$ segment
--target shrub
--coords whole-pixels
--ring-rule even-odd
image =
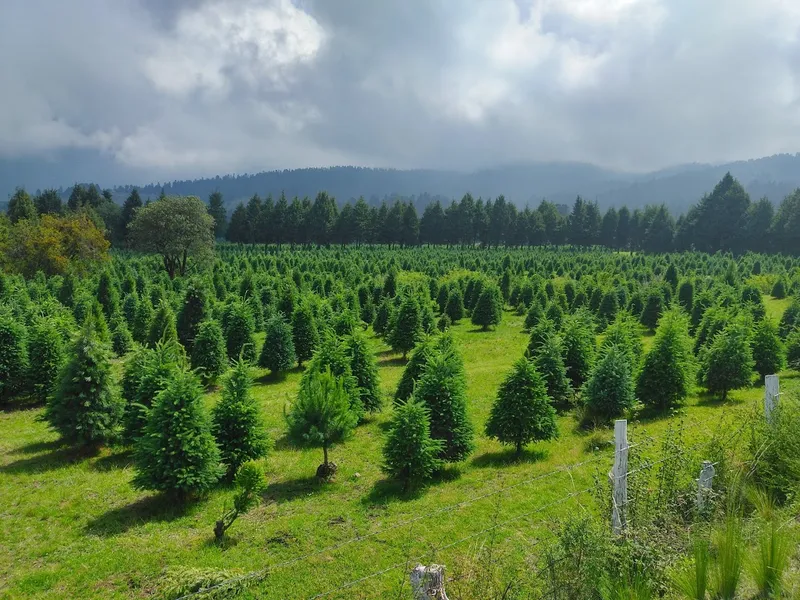
[[[136,472],[133,482],[137,488],[163,492],[180,500],[185,500],[193,495],[205,493],[217,482],[224,472],[224,468],[220,463],[220,454],[211,432],[210,420],[202,405],[202,389],[196,377],[187,371],[178,371],[171,379],[166,388],[157,395],[149,415],[143,435],[138,439],[134,452]]]
[[[783,277],[779,277],[776,281],[772,288],[771,293],[772,297],[778,299],[782,299],[786,297],[786,283]]]
[[[774,410],[769,421],[763,418],[755,419],[751,427],[748,443],[752,464],[751,468],[755,483],[781,504],[795,496],[800,482],[800,438],[797,434],[800,429],[800,407],[796,400],[784,397]]]
[[[222,461],[227,467],[229,476],[235,474],[245,462],[266,456],[269,449],[269,439],[259,406],[254,399],[251,392],[252,380],[247,362],[237,361],[224,382],[221,398],[212,410],[212,432],[219,448]]]
[[[207,320],[200,324],[193,344],[191,356],[191,367],[197,371],[202,379],[207,384],[214,381],[225,372],[228,362],[226,347],[221,327],[216,320]]]
[[[609,419],[620,416],[627,410],[633,407],[634,399],[634,394],[630,363],[625,351],[613,346],[606,350],[604,355],[592,370],[591,375],[583,388],[583,397],[590,415],[604,419]]]
[[[521,455],[524,446],[532,442],[549,440],[558,436],[558,430],[555,418],[555,411],[550,404],[543,379],[530,361],[522,358],[515,363],[510,374],[502,382],[485,428],[486,436],[497,439],[500,443],[514,445],[517,456]]]
[[[38,318],[29,331],[28,349],[34,360],[30,361],[28,376],[33,393],[40,401],[45,401],[56,389],[60,372],[66,359],[63,338],[51,319],[43,318]]]
[[[441,441],[431,439],[430,431],[430,411],[424,404],[412,401],[402,402],[395,408],[386,442],[383,451],[384,462],[382,469],[388,475],[403,482],[405,488],[430,479],[441,463],[437,457],[442,449]]]
[[[688,331],[688,317],[681,311],[674,309],[664,314],[659,323],[653,345],[645,357],[643,366],[637,380],[636,391],[639,400],[648,405],[662,409],[674,406],[684,400],[691,390],[696,371],[691,338]]]
[[[303,303],[292,313],[292,334],[295,351],[299,366],[311,359],[316,348],[319,342],[319,335],[314,316],[308,303]]]
[[[472,314],[471,320],[473,325],[480,326],[485,332],[490,326],[499,324],[502,318],[503,300],[500,290],[495,284],[486,283],[483,288],[478,299]]]
[[[113,438],[123,412],[123,405],[113,386],[109,348],[98,338],[94,318],[87,318],[70,351],[69,358],[61,374],[59,387],[46,406],[45,418],[66,442],[93,447]]]
[[[709,392],[720,394],[723,401],[727,399],[728,391],[749,385],[751,381],[755,364],[749,342],[749,333],[747,325],[741,320],[735,320],[730,323],[719,333],[715,337],[709,347],[705,348],[701,358],[703,371],[702,378]]]
[[[421,316],[421,310],[417,299],[409,293],[402,301],[398,310],[397,317],[389,337],[388,341],[394,351],[401,352],[405,360],[408,351],[412,350],[423,334],[423,330]]]
[[[258,363],[260,367],[268,369],[274,374],[290,370],[294,365],[296,358],[291,328],[286,322],[281,314],[278,313],[268,319],[265,325],[265,340],[260,354]]]
[[[466,400],[466,381],[460,357],[454,350],[450,349],[433,354],[428,361],[412,397],[415,401],[424,403],[431,412],[431,438],[442,441],[442,448],[438,458],[448,462],[458,462],[465,459],[472,451],[474,446],[473,441],[474,434],[472,424],[467,415]]]
[[[770,374],[776,374],[786,366],[786,351],[779,335],[777,326],[769,319],[765,318],[755,324],[751,341],[751,345],[756,371],[762,378]]]
[[[294,443],[301,446],[322,447],[324,459],[323,463],[317,470],[317,476],[326,480],[335,473],[336,468],[328,459],[328,450],[334,444],[342,441],[350,435],[358,422],[359,416],[350,409],[350,397],[345,387],[344,378],[334,376],[328,367],[323,371],[309,370],[302,380],[296,402],[291,406],[286,416],[288,428],[288,436]]]
[[[361,403],[366,411],[372,413],[379,412],[382,406],[382,401],[377,364],[374,355],[370,349],[367,341],[363,334],[356,332],[345,343],[346,350],[350,358],[351,371],[357,382]]]
[[[236,519],[258,505],[261,499],[260,495],[267,487],[266,481],[263,470],[257,463],[252,461],[242,464],[236,473],[235,480],[236,492],[233,499],[233,506],[224,512],[221,518],[216,522],[214,530],[216,540],[220,541]]]

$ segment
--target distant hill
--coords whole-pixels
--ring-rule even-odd
[[[468,172],[433,170],[401,170],[339,167],[273,171],[254,174],[228,175],[202,179],[155,183],[138,186],[143,197],[157,197],[163,188],[167,194],[190,194],[205,198],[219,189],[229,207],[256,194],[278,196],[282,191],[289,197],[315,196],[318,191],[325,190],[342,202],[361,196],[373,201],[392,196],[460,198],[466,192],[486,198],[502,195],[519,206],[538,204],[542,198],[570,205],[578,194],[590,200],[597,200],[602,208],[625,205],[632,208],[654,203],[666,203],[675,214],[683,212],[707,192],[729,171],[743,184],[754,199],[767,195],[775,204],[800,185],[800,154],[785,154],[718,165],[689,164],[644,174],[613,171],[589,164],[560,162],[513,165]],[[68,180],[62,163],[55,159],[45,178],[36,176],[38,167],[31,161],[18,164],[15,169],[0,160],[0,189],[10,194],[17,185],[24,185],[31,191],[40,187],[55,186],[54,177],[60,177],[63,192],[67,193],[72,181],[96,181],[103,187],[109,186],[122,172],[110,164],[103,164],[102,179],[92,179],[84,163]],[[130,185],[114,187],[114,198],[121,202],[131,189]]]

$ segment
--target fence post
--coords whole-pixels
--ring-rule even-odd
[[[780,391],[779,390],[779,380],[778,375],[767,375],[765,378],[765,392],[764,405],[765,415],[768,422],[772,424],[772,414],[779,402]]]
[[[443,565],[438,565],[434,564],[427,567],[418,564],[410,573],[410,578],[413,600],[448,600],[444,587],[445,581],[444,573],[445,569]]]
[[[627,436],[627,420],[615,420],[615,455],[613,468],[609,474],[612,485],[612,531],[616,536],[621,533],[626,524],[625,512],[627,503],[627,482],[629,446]]]
[[[713,465],[710,461],[703,461],[699,477],[697,481],[698,485],[697,494],[697,507],[699,511],[703,511],[705,508],[707,500],[711,493],[713,479],[715,475],[715,469]]]

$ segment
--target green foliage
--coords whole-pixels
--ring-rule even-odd
[[[443,312],[449,317],[452,323],[456,323],[464,317],[465,312],[463,300],[463,295],[459,287],[455,286],[449,292],[446,305]]]
[[[175,317],[174,313],[169,305],[166,301],[162,301],[159,306],[150,324],[147,340],[147,345],[152,348],[159,342],[168,342],[178,340]]]
[[[114,386],[108,347],[98,337],[94,320],[90,318],[85,322],[70,351],[68,360],[61,374],[59,387],[46,406],[45,418],[65,441],[79,445],[94,446],[113,439],[123,411],[123,404]]]
[[[324,457],[322,475],[328,476],[331,470],[328,463],[328,449],[334,444],[344,441],[353,431],[360,417],[350,409],[350,396],[345,386],[344,378],[333,375],[330,369],[326,367],[325,371],[309,370],[302,380],[296,401],[292,405],[286,415],[289,439],[299,446],[323,447]]]
[[[117,314],[112,317],[111,322],[111,338],[113,351],[118,356],[122,357],[129,353],[133,348],[135,343],[123,315]]]
[[[141,344],[147,344],[149,332],[154,313],[152,304],[146,295],[137,302],[135,316],[131,332],[135,341]]]
[[[30,361],[28,376],[33,393],[40,401],[44,401],[55,391],[61,369],[65,361],[66,356],[63,339],[54,322],[45,316],[36,320],[29,330],[28,350],[34,360]]]
[[[554,405],[563,408],[567,406],[572,394],[572,389],[562,355],[561,340],[555,333],[549,333],[539,347],[538,351],[532,360],[536,369],[541,375],[546,387],[547,394]]]
[[[643,308],[640,318],[640,323],[652,331],[656,328],[658,322],[664,309],[664,300],[661,292],[657,289],[653,289],[648,295]]]
[[[296,359],[294,343],[291,328],[279,312],[268,319],[265,325],[265,341],[260,354],[258,363],[260,367],[269,369],[274,375],[289,370],[294,366]]]
[[[433,439],[442,441],[442,448],[438,458],[448,462],[458,462],[464,460],[472,451],[474,447],[473,439],[474,435],[472,424],[467,414],[466,397],[466,383],[463,366],[460,357],[454,349],[447,349],[435,353],[430,357],[416,386],[412,397],[414,401],[423,403],[431,412],[431,435]]]
[[[180,342],[189,354],[191,354],[200,324],[210,316],[210,306],[206,287],[202,281],[195,279],[188,283],[184,296],[183,303],[177,319],[177,335]]]
[[[708,586],[710,561],[709,545],[707,541],[699,538],[694,541],[693,548],[693,559],[691,564],[677,572],[673,578],[673,585],[682,596],[687,600],[706,600],[706,595]]]
[[[402,352],[404,359],[408,351],[413,349],[417,342],[421,339],[423,332],[421,311],[418,300],[415,296],[409,294],[405,296],[400,305],[394,325],[390,333],[388,341],[394,351]]]
[[[567,374],[574,389],[580,389],[588,378],[594,362],[596,351],[596,343],[591,318],[585,310],[581,309],[565,322],[562,334],[562,347],[564,363],[567,369]]]
[[[226,304],[222,317],[222,325],[226,343],[226,352],[230,360],[242,359],[250,363],[254,362],[256,357],[256,350],[254,337],[255,325],[252,313],[248,305],[241,301],[235,300]]]
[[[485,331],[492,325],[496,325],[500,323],[502,317],[503,301],[500,289],[494,284],[488,283],[484,285],[473,310],[471,319],[473,325],[479,326]]]
[[[751,467],[754,481],[772,497],[780,503],[784,503],[796,496],[800,479],[800,437],[796,434],[800,429],[800,406],[796,400],[784,397],[774,410],[768,422],[761,414],[752,424],[748,441],[749,453],[753,458]]]
[[[659,323],[653,344],[646,356],[636,384],[636,396],[645,404],[660,409],[670,408],[683,401],[691,391],[696,371],[691,338],[688,331],[689,321],[685,313],[677,309],[672,309],[664,314]]]
[[[555,417],[555,410],[550,404],[544,381],[531,362],[521,357],[514,365],[511,372],[500,385],[497,397],[492,407],[485,429],[486,435],[503,443],[513,445],[518,456],[522,453],[523,447],[531,442],[551,440],[559,435]]]
[[[755,363],[749,341],[749,327],[740,318],[729,323],[721,332],[716,335],[710,345],[705,348],[700,358],[702,366],[702,379],[708,390],[713,394],[718,393],[724,401],[729,391],[749,385],[752,379]]]
[[[266,456],[269,449],[269,439],[260,409],[251,393],[252,379],[247,362],[237,361],[224,381],[221,399],[212,410],[212,432],[219,448],[222,461],[227,467],[229,475],[235,474],[244,463]]]
[[[363,417],[365,408],[361,400],[361,394],[357,380],[352,371],[350,357],[344,343],[332,334],[327,334],[322,341],[309,364],[307,371],[303,374],[303,379],[311,378],[313,372],[320,373],[330,370],[333,376],[340,379],[349,398],[351,411],[360,419]]]
[[[178,371],[171,379],[166,388],[156,396],[143,434],[137,441],[134,451],[136,472],[133,482],[137,488],[163,492],[180,500],[185,500],[193,495],[208,492],[224,473],[224,468],[220,463],[220,453],[211,434],[210,420],[202,404],[202,389],[196,377],[187,371]]]
[[[678,304],[688,313],[692,313],[694,302],[694,286],[692,282],[688,280],[682,282],[678,290]]]
[[[370,348],[367,340],[363,334],[356,332],[345,341],[346,351],[350,358],[351,371],[357,382],[361,403],[366,411],[370,413],[375,413],[381,411],[383,400],[380,390],[380,384],[377,365],[374,355]]]
[[[800,328],[797,328],[790,333],[787,337],[785,346],[787,363],[792,369],[800,370]]]
[[[590,415],[602,419],[611,419],[622,415],[634,405],[634,392],[630,361],[625,352],[616,346],[612,346],[606,350],[604,355],[593,368],[590,377],[583,388],[583,398]]]
[[[770,374],[776,374],[786,366],[786,351],[779,335],[777,326],[769,319],[765,318],[757,322],[754,327],[751,342],[752,353],[755,363],[755,370],[762,378]]]
[[[425,338],[419,342],[412,352],[406,364],[397,387],[394,397],[395,403],[400,403],[406,401],[412,396],[415,386],[422,374],[427,364],[429,359],[436,351],[436,346],[433,338]]]
[[[384,461],[382,470],[391,477],[402,481],[406,487],[429,480],[441,465],[441,461],[437,458],[442,450],[442,441],[431,439],[430,430],[430,411],[425,405],[412,400],[400,402],[395,408],[383,452]]]
[[[236,487],[236,492],[233,499],[233,506],[224,512],[221,518],[216,522],[214,531],[216,540],[220,541],[236,519],[258,505],[261,499],[260,494],[266,489],[267,485],[263,470],[257,462],[251,461],[241,465],[236,473],[234,482]]]
[[[784,312],[781,318],[779,326],[779,330],[781,337],[785,339],[800,323],[800,298],[793,298],[791,303]]]
[[[771,296],[777,299],[782,299],[786,297],[786,283],[783,277],[779,277],[776,281],[771,290]]]
[[[762,530],[759,535],[757,548],[754,559],[751,563],[750,570],[761,598],[779,598],[783,597],[785,574],[789,565],[794,548],[793,540],[790,532],[784,528],[773,518],[762,525]]]
[[[194,342],[191,355],[191,367],[198,372],[202,380],[207,383],[211,383],[224,373],[227,367],[228,361],[226,347],[221,327],[216,320],[211,319],[200,324]]]
[[[634,372],[637,371],[642,359],[643,351],[643,345],[640,333],[640,328],[637,322],[629,314],[620,312],[616,317],[612,323],[607,327],[603,341],[603,348],[615,345],[624,350],[629,356]]]
[[[310,307],[307,303],[302,303],[292,314],[292,332],[294,347],[299,366],[310,360],[319,342],[319,335],[315,319]]]
[[[716,535],[717,554],[713,574],[713,596],[720,600],[736,600],[744,562],[744,546],[741,528],[741,519],[733,515],[728,515]]]
[[[528,345],[526,351],[526,355],[533,360],[540,352],[543,345],[550,336],[556,335],[556,328],[552,321],[544,317],[536,323],[531,330]]]

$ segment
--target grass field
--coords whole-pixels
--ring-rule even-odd
[[[130,483],[133,473],[130,454],[109,448],[94,456],[83,456],[61,446],[56,437],[40,420],[41,408],[0,412],[0,598],[144,598],[156,593],[164,567],[208,567],[244,573],[278,565],[251,593],[253,597],[281,599],[310,598],[387,568],[384,573],[324,597],[337,598],[398,597],[400,586],[406,579],[406,563],[439,561],[458,573],[460,564],[474,564],[481,547],[502,556],[509,568],[531,569],[537,541],[548,535],[557,517],[597,509],[592,492],[594,476],[608,471],[612,455],[605,449],[593,454],[588,433],[578,430],[572,414],[559,416],[560,439],[531,447],[521,462],[513,462],[504,448],[483,436],[483,426],[500,382],[528,343],[520,317],[508,312],[495,331],[479,332],[465,321],[452,329],[466,366],[470,415],[477,431],[477,449],[470,459],[415,496],[403,496],[380,472],[381,447],[391,411],[389,399],[401,374],[404,361],[373,337],[386,404],[384,411],[359,428],[353,438],[330,452],[340,469],[333,483],[318,484],[314,476],[322,451],[293,449],[284,441],[283,409],[296,390],[302,373],[296,370],[277,382],[258,372],[254,392],[264,410],[275,448],[265,462],[269,484],[262,505],[235,522],[226,545],[213,544],[213,525],[233,492],[223,489],[182,510],[159,496],[135,490]],[[762,386],[757,381],[753,388],[732,393],[727,404],[694,395],[683,409],[673,415],[630,423],[630,441],[659,438],[679,419],[686,424],[685,438],[692,443],[732,425],[732,412],[757,403],[763,395]],[[770,316],[778,318],[788,301],[765,300]],[[783,391],[793,392],[799,381],[787,373],[782,378]],[[589,460],[590,464],[549,474],[556,468]],[[359,536],[370,537],[318,552]],[[600,432],[600,438],[611,439],[610,429]],[[217,398],[213,392],[208,397],[209,407]]]

